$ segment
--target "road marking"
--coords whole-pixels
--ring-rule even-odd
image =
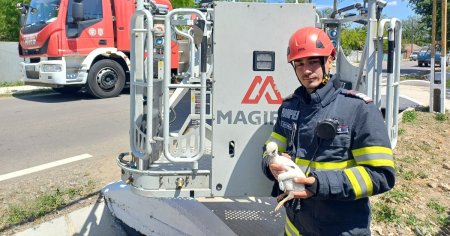
[[[0,182],[6,180],[14,178],[33,173],[47,169],[48,169],[62,165],[81,160],[93,157],[92,155],[88,154],[83,154],[81,155],[80,155],[64,159],[48,163],[33,167],[13,172],[2,175],[0,175]]]

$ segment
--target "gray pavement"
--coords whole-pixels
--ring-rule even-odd
[[[430,83],[429,81],[417,80],[405,80],[407,81],[402,81],[401,80],[399,89],[400,95],[401,97],[406,98],[417,103],[422,106],[429,106],[430,102]],[[450,90],[446,88],[446,99],[445,104],[446,110],[450,110]]]

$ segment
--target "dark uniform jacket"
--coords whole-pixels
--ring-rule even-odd
[[[309,96],[303,86],[298,88],[289,98],[285,99],[278,111],[278,117],[272,133],[268,141],[274,141],[278,144],[280,152],[287,152],[304,171],[310,164],[310,175],[316,176],[317,184],[306,188],[316,193],[313,197],[306,199],[295,199],[285,204],[287,214],[286,235],[370,235],[370,209],[368,197],[377,194],[387,191],[393,187],[395,182],[393,157],[390,142],[381,112],[376,107],[367,96],[335,86],[336,81],[331,80]],[[331,119],[337,126],[336,137],[326,140],[322,140],[317,137],[315,130],[318,123],[326,119]],[[268,168],[266,158],[263,158],[263,171],[268,178],[275,180]],[[280,194],[277,183],[274,183],[273,196]]]

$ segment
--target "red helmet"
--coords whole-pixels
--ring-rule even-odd
[[[287,55],[287,59],[289,63],[295,60],[302,58],[318,56],[335,56],[336,52],[334,47],[326,33],[322,30],[318,28],[312,27],[306,27],[298,30],[290,37],[288,50]]]

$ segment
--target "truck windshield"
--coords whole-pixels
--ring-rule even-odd
[[[25,27],[29,26],[40,25],[45,25],[55,20],[58,14],[60,4],[60,0],[32,0],[29,6],[28,13],[25,25]]]

